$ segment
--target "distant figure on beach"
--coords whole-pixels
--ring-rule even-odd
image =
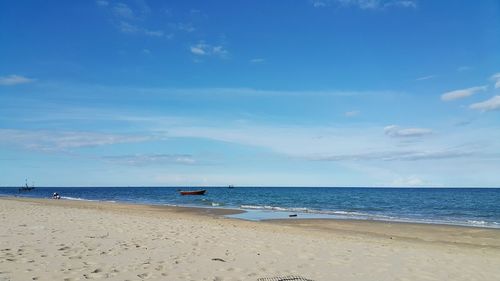
[[[60,199],[60,195],[56,192],[54,192],[52,198],[55,199]]]

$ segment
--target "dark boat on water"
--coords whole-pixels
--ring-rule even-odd
[[[28,187],[27,181],[26,179],[25,186],[19,188],[18,191],[21,192],[26,191],[30,191],[35,189],[34,184],[32,184],[31,188],[29,185]]]
[[[181,195],[204,195],[206,192],[206,190],[202,190],[186,191],[181,191],[183,190],[179,191]]]

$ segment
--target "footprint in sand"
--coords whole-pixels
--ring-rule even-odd
[[[145,279],[149,278],[150,274],[148,273],[141,273],[143,274],[138,274],[137,276],[142,279]]]

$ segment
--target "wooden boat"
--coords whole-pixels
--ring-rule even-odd
[[[186,191],[181,191],[183,190],[179,191],[181,195],[204,195],[206,191],[207,190],[202,190]]]

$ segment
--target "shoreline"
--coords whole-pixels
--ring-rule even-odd
[[[474,281],[495,280],[500,274],[500,231],[495,229],[384,222],[328,220],[294,220],[248,221],[224,217],[233,211],[225,209],[179,207],[65,200],[1,197],[0,202],[0,280],[155,280],[196,280],[221,281],[252,280],[282,276],[299,276],[316,281],[344,280],[349,281],[374,280],[437,280]]]
[[[424,221],[415,221],[400,219],[389,220],[379,219],[353,218],[345,218],[341,216],[335,217],[331,215],[312,213],[304,213],[293,211],[265,210],[247,210],[236,207],[200,206],[191,206],[151,204],[138,202],[139,203],[119,201],[107,201],[84,199],[70,199],[62,197],[60,201],[77,202],[83,202],[105,204],[114,204],[136,206],[146,206],[154,208],[177,208],[185,212],[202,213],[224,216],[228,218],[246,221],[260,222],[269,221],[285,222],[288,221],[305,221],[309,220],[316,221],[326,221],[349,222],[357,223],[358,222],[398,224],[433,226],[467,228],[488,229],[500,231],[500,226],[478,225],[462,223],[448,223],[436,221],[422,222]],[[35,201],[39,200],[45,202],[51,202],[56,201],[50,198],[46,198],[2,195],[0,199],[27,201]],[[267,217],[255,219],[244,214],[251,214],[252,212],[274,214],[280,214],[284,215],[274,218]],[[287,216],[287,214],[299,214],[299,216],[292,218]],[[306,217],[299,217],[301,215]]]
[[[409,240],[424,242],[439,242],[460,244],[472,246],[488,246],[500,249],[500,229],[496,228],[440,224],[404,222],[393,221],[323,218],[302,218],[268,219],[256,221],[230,217],[234,215],[245,213],[245,210],[225,208],[207,207],[173,206],[101,201],[71,200],[63,199],[59,200],[38,198],[14,197],[0,197],[0,200],[15,201],[70,208],[95,209],[102,211],[138,213],[162,217],[172,215],[184,216],[201,219],[208,217],[214,219],[223,219],[243,225],[268,225],[272,227],[285,227],[292,228],[302,231],[309,231],[313,230],[319,234],[326,234],[334,232],[352,235],[375,236],[383,238]],[[487,242],[480,242],[479,238],[488,240],[493,237],[498,238]]]

